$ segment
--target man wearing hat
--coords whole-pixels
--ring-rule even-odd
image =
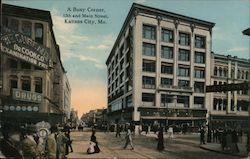
[[[36,131],[35,127],[33,126],[28,126],[25,132],[24,138],[21,142],[22,150],[24,158],[36,158],[41,157],[44,152],[43,148],[43,141],[40,137],[37,144],[33,136],[33,135]]]
[[[56,139],[56,135],[55,133],[57,132],[57,128],[56,126],[52,126],[50,129],[51,132],[49,136],[48,134],[46,145],[46,147],[47,157],[50,158],[56,158],[57,144]]]

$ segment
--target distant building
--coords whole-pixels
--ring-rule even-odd
[[[116,122],[126,121],[138,124],[146,123],[147,124],[155,124],[168,125],[175,124],[180,125],[184,123],[188,123],[193,126],[197,126],[206,122],[207,107],[210,105],[210,100],[209,95],[205,94],[205,86],[211,84],[210,66],[212,41],[212,29],[215,24],[210,22],[189,17],[137,4],[133,4],[124,23],[106,62],[108,70],[108,115],[110,120]]]
[[[1,120],[5,122],[18,123],[33,123],[44,120],[53,123],[64,122],[67,115],[65,108],[69,109],[70,105],[70,96],[71,92],[69,84],[66,77],[66,72],[61,61],[59,45],[57,45],[53,29],[53,25],[50,12],[42,10],[3,4],[2,7],[2,38],[1,56],[0,89],[0,98]]]
[[[97,109],[93,110],[90,110],[89,112],[82,115],[81,120],[87,124],[87,125],[91,126],[95,124],[96,125],[101,126],[103,124],[107,124],[108,120],[107,115],[107,109]]]

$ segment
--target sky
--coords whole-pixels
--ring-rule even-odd
[[[108,56],[118,35],[124,21],[133,3],[137,3],[156,8],[199,19],[215,23],[212,35],[212,51],[218,54],[237,56],[241,58],[245,58],[249,59],[249,48],[250,44],[249,37],[242,34],[242,31],[250,27],[250,0],[220,0],[214,1],[210,0],[69,0],[3,0],[3,3],[32,8],[46,10],[51,12],[53,24],[53,28],[56,40],[60,47],[61,56],[63,64],[66,70],[71,87],[71,107],[78,111],[79,118],[82,114],[94,109],[107,107],[107,69],[105,63]],[[73,12],[73,8],[83,9],[92,8],[100,9],[98,14],[106,15],[105,24],[85,24],[84,22],[80,24],[65,23],[65,16],[78,14],[78,11]],[[93,16],[94,12],[83,12]],[[83,20],[83,18],[78,18],[78,20]]]

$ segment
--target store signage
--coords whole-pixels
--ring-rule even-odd
[[[49,65],[49,48],[46,47],[36,42],[29,37],[26,36],[20,33],[12,31],[11,29],[4,27],[3,26],[1,37],[1,52],[32,64],[43,69],[48,69]]]
[[[13,99],[23,101],[25,101],[37,103],[41,103],[42,101],[42,94],[33,92],[27,91],[16,89],[12,89],[12,95]]]

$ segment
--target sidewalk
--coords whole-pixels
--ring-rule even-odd
[[[247,157],[246,145],[242,143],[239,143],[237,144],[240,152],[238,153],[234,153],[227,151],[222,151],[222,149],[221,144],[217,143],[207,143],[204,145],[200,145],[200,148],[207,150],[216,152],[221,153],[227,154],[240,157]]]

